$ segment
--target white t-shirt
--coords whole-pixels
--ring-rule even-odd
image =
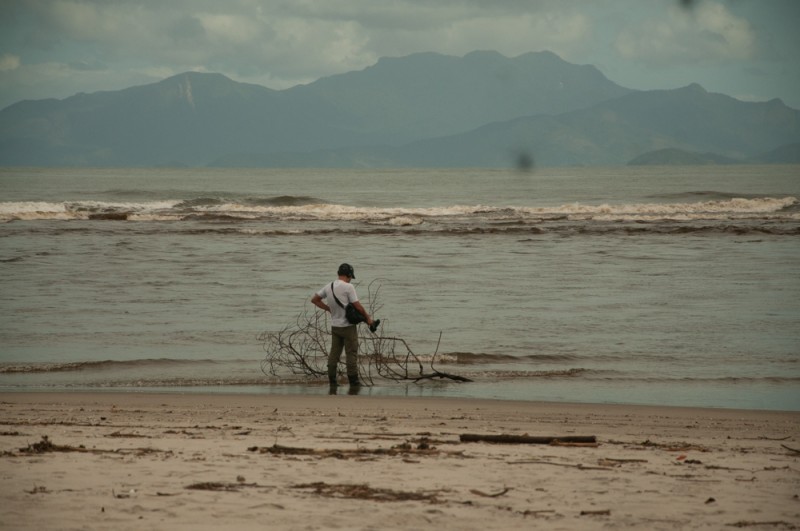
[[[326,284],[317,294],[320,298],[324,300],[331,310],[331,322],[332,326],[341,327],[352,326],[347,320],[345,308],[348,303],[359,301],[354,285],[337,279],[333,283],[336,297],[342,303],[339,305],[331,294],[331,283]]]

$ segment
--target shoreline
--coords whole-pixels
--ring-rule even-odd
[[[327,383],[306,384],[278,384],[268,387],[241,386],[187,387],[156,388],[150,387],[127,387],[95,388],[79,387],[68,390],[60,387],[51,389],[38,387],[26,388],[0,388],[0,396],[20,394],[39,395],[76,395],[97,396],[106,394],[114,396],[163,395],[167,396],[250,397],[254,399],[267,399],[271,397],[283,397],[322,398],[329,397]],[[644,402],[597,401],[597,402],[582,400],[585,396],[580,396],[575,400],[565,400],[561,398],[550,400],[538,398],[525,399],[502,396],[476,394],[468,396],[444,392],[430,392],[424,395],[425,389],[420,389],[418,394],[411,394],[400,389],[391,389],[376,387],[363,387],[358,396],[363,399],[420,400],[454,400],[500,402],[510,402],[524,404],[542,404],[553,405],[562,404],[583,405],[597,407],[628,407],[689,409],[792,413],[800,415],[800,407],[781,409],[773,407],[742,407],[723,405],[690,405],[678,403],[664,403],[656,404]],[[338,389],[338,395],[346,395],[349,387],[345,384]]]
[[[297,402],[312,404],[319,407],[332,400],[376,401],[391,409],[394,401],[428,402],[442,406],[462,407],[468,405],[489,407],[494,404],[501,410],[509,407],[556,410],[637,410],[643,414],[649,411],[655,413],[661,412],[676,416],[696,414],[700,412],[713,413],[727,412],[733,415],[785,415],[796,416],[800,422],[800,411],[792,410],[695,406],[551,401],[472,397],[434,396],[372,395],[361,394],[352,396],[347,394],[348,385],[340,386],[338,395],[330,395],[322,391],[318,394],[298,393],[269,393],[217,391],[210,392],[204,390],[190,391],[184,390],[164,391],[120,389],[82,390],[73,391],[55,390],[26,390],[0,391],[0,403],[6,402],[8,397],[25,395],[28,399],[18,401],[35,403],[56,401],[65,405],[73,405],[91,402],[110,405],[124,401],[128,405],[135,403],[152,406],[161,397],[173,403],[193,403],[199,400],[218,406],[233,403],[238,406],[256,406],[274,402],[284,404]]]
[[[243,529],[453,529],[595,529],[601,527],[647,529],[703,529],[729,526],[778,529],[800,529],[800,412],[714,408],[382,396],[108,392],[0,392],[0,501],[4,508],[0,528],[165,529],[217,529],[222,525]],[[595,438],[595,444],[499,444],[462,441],[464,434]]]

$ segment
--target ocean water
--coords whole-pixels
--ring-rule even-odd
[[[259,336],[294,325],[299,314],[311,310],[310,295],[334,277],[339,262],[354,264],[360,298],[379,304],[381,334],[401,337],[428,364],[433,354],[436,369],[471,378],[471,384],[438,379],[416,383],[377,380],[360,392],[367,395],[480,397],[502,399],[800,410],[800,166],[706,166],[542,169],[532,172],[473,169],[367,170],[125,169],[0,169],[0,391],[63,390],[278,393],[327,394],[326,382],[280,371],[276,377],[261,371],[265,355]]]

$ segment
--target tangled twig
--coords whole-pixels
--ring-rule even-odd
[[[307,306],[298,315],[293,325],[288,325],[277,332],[264,332],[258,336],[266,355],[261,364],[262,372],[269,376],[279,376],[287,371],[292,375],[314,379],[326,377],[330,327],[327,313]],[[415,354],[404,338],[390,335],[375,335],[363,326],[359,326],[359,375],[362,382],[373,386],[375,378],[397,381],[419,382],[423,380],[436,378],[464,382],[473,381],[467,378],[437,370],[434,365],[441,340],[441,332],[435,353],[430,357],[430,372],[426,372],[420,357]],[[377,302],[380,286],[373,281],[368,288],[367,307],[370,314],[375,315],[383,307]]]

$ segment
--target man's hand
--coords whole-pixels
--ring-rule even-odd
[[[312,303],[316,306],[324,311],[329,312],[331,311],[329,306],[323,302],[321,298],[318,294],[314,294],[314,295],[311,300]]]

